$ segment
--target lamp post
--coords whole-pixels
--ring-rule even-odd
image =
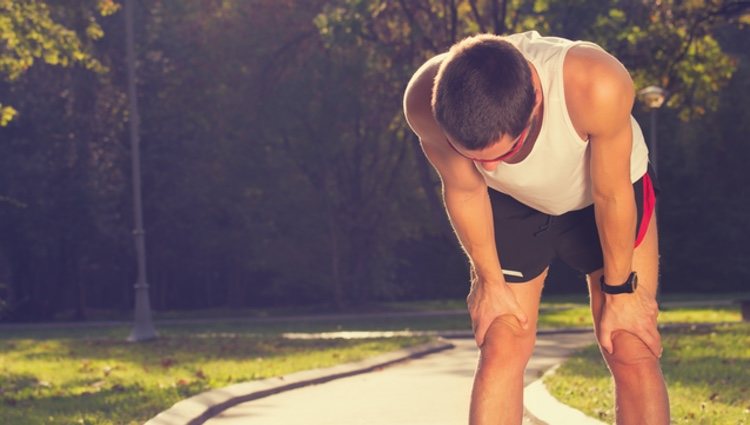
[[[131,333],[127,340],[131,342],[135,342],[153,339],[158,337],[152,322],[148,286],[146,279],[145,235],[143,223],[141,199],[140,160],[139,116],[138,111],[136,87],[133,18],[133,0],[125,0],[126,38],[127,73],[128,87],[130,135],[134,206],[135,229],[133,232],[136,248],[138,274],[135,286],[135,322]]]
[[[652,166],[655,172],[658,173],[657,165],[658,159],[657,126],[657,111],[663,104],[666,96],[666,92],[663,88],[656,86],[648,86],[638,92],[638,98],[650,112],[650,120],[651,118],[650,129],[649,146],[650,150]]]

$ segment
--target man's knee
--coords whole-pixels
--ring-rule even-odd
[[[536,339],[536,331],[535,326],[529,326],[528,329],[523,329],[516,318],[511,315],[504,315],[495,319],[488,329],[481,351],[482,362],[488,365],[497,365],[501,367],[507,367],[516,366],[525,368],[532,353]]]
[[[613,354],[603,351],[605,359],[612,370],[615,372],[620,369],[632,369],[640,367],[650,367],[658,364],[658,359],[641,339],[632,333],[624,331],[617,331],[612,334],[612,338]]]

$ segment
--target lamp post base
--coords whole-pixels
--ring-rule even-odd
[[[135,321],[133,329],[126,341],[133,342],[145,341],[158,338],[158,334],[155,329],[151,316],[150,303],[147,284],[135,284],[136,291],[135,308]]]

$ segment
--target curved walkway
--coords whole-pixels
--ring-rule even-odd
[[[319,385],[311,385],[236,405],[222,412],[205,422],[206,425],[237,425],[241,424],[290,425],[301,423],[308,425],[453,425],[467,422],[471,388],[478,354],[474,339],[450,339],[455,348],[408,360],[375,371],[339,379]],[[549,368],[559,363],[575,349],[595,342],[592,332],[540,333],[535,351],[526,372],[525,386],[537,380]],[[542,422],[527,414],[523,424],[542,424],[557,425],[552,422]]]

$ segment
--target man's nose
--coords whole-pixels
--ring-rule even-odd
[[[481,162],[480,164],[483,169],[487,171],[492,172],[496,169],[498,165],[501,161],[497,160],[499,161]]]

